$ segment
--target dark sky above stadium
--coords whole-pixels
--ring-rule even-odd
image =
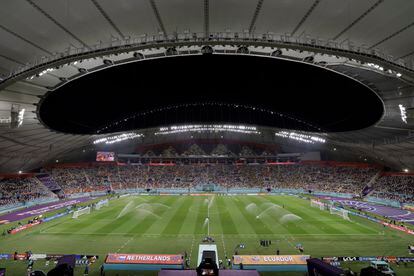
[[[372,125],[381,117],[383,110],[381,100],[364,86],[344,76],[311,65],[289,61],[259,57],[234,55],[215,55],[176,57],[148,60],[117,66],[84,76],[48,94],[40,106],[40,115],[43,122],[54,130],[72,133],[85,133],[110,132],[185,123],[220,122],[249,124],[315,131],[319,129],[324,132],[354,130]]]

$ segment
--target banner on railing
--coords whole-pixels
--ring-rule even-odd
[[[238,265],[241,263],[244,265],[306,265],[306,260],[311,257],[308,255],[235,255],[234,258],[233,264]]]
[[[108,254],[106,258],[105,263],[114,264],[158,264],[175,265],[179,265],[183,264],[183,255],[155,254]]]

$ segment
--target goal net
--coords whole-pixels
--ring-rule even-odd
[[[349,220],[350,220],[349,215],[349,211],[348,211],[344,209],[333,206],[331,206],[330,209],[330,214],[332,214],[340,216],[344,219]]]
[[[103,200],[102,200],[96,203],[95,208],[97,210],[98,210],[103,207],[105,206],[109,206],[109,200],[107,199]]]
[[[322,202],[315,200],[312,199],[311,202],[311,207],[315,207],[320,209],[321,210],[325,210],[325,204]]]
[[[91,209],[90,207],[86,207],[79,210],[75,211],[74,212],[72,218],[76,219],[77,218],[82,215],[86,214],[90,214]]]

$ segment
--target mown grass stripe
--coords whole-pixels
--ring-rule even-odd
[[[368,226],[364,226],[360,225],[359,224],[352,221],[349,221],[345,220],[338,216],[332,215],[327,211],[321,211],[315,208],[316,213],[317,212],[321,212],[323,214],[319,214],[325,217],[329,217],[332,221],[331,225],[335,228],[340,230],[344,232],[357,233],[367,234],[370,233],[376,233],[377,231]],[[308,202],[300,199],[297,199],[296,206],[299,208],[308,209]]]
[[[187,213],[186,217],[181,225],[181,227],[179,231],[179,234],[189,234],[193,235],[195,232],[197,216],[198,213],[202,204],[202,199],[201,201],[199,197],[193,197],[192,205],[190,206],[188,210],[185,210],[186,214]]]
[[[222,224],[220,218],[220,213],[224,211],[218,208],[217,200],[218,202],[218,196],[213,196],[209,199],[213,202],[211,203],[210,204],[210,220],[209,218],[210,226],[210,235],[214,235],[216,239],[220,238],[216,235],[221,235],[223,232]]]
[[[230,216],[237,228],[238,234],[241,235],[250,233],[253,234],[257,234],[251,226],[249,222],[247,221],[246,214],[241,212],[237,205],[239,201],[238,199],[236,200],[235,201],[236,197],[230,197],[232,198],[227,198],[223,200],[226,209],[231,210]]]
[[[258,221],[262,221],[273,233],[279,233],[289,235],[290,231],[275,218],[267,213],[263,213],[262,217],[258,219],[254,218]],[[257,197],[252,197],[251,200],[253,204],[254,202],[257,206],[261,211],[261,212],[265,212],[268,207],[266,207],[262,206],[262,204],[268,202],[266,201],[262,201],[264,200]]]
[[[307,227],[306,223],[302,218],[299,220],[294,222],[282,221],[281,222],[283,215],[286,215],[290,213],[294,215],[297,215],[285,209],[283,205],[278,204],[276,205],[281,206],[280,211],[281,213],[279,217],[275,217],[270,215],[271,219],[278,225],[290,234],[307,234],[310,232],[304,227]],[[256,197],[257,200],[263,202],[261,203],[266,203],[277,204],[270,200],[264,197]]]
[[[300,206],[300,204],[293,202],[289,199],[285,204],[285,208],[289,211],[302,217],[308,224],[313,225],[318,228],[324,233],[331,234],[337,233],[338,234],[345,234],[346,232],[333,226],[335,223],[335,219],[333,219],[329,213],[325,213],[315,208],[311,208],[310,206],[304,207],[306,206]],[[324,217],[328,219],[328,223],[320,218]],[[276,203],[273,197],[271,201]]]
[[[225,204],[225,201],[230,201],[230,199],[228,198],[222,197],[218,197],[216,201],[217,207],[220,212],[217,214],[219,214],[219,218],[222,228],[222,234],[239,234],[239,230],[234,221],[234,207],[229,205]]]
[[[202,201],[198,212],[197,215],[195,226],[194,234],[202,234],[207,235],[207,230],[205,226],[204,227],[204,222],[207,216],[207,204],[205,204],[205,200],[209,198],[207,197],[201,197],[200,195],[199,199]]]
[[[183,199],[185,200],[182,205],[178,208],[177,209],[175,213],[171,218],[169,222],[165,225],[163,229],[160,229],[162,234],[178,234],[181,228],[189,213],[188,211],[192,206],[194,203],[194,197],[187,197]]]
[[[141,220],[137,221],[133,221],[131,222],[133,226],[127,233],[132,234],[130,233],[137,234],[141,234],[145,232],[157,219],[152,216],[148,215]],[[161,197],[154,201],[155,202],[162,203],[172,207],[175,202],[177,201],[177,197]],[[162,213],[158,213],[156,214],[162,216],[164,212],[167,212],[164,209]]]
[[[99,225],[95,225],[93,231],[95,232],[108,234],[109,233],[115,232],[118,230],[125,232],[125,227],[132,228],[133,226],[133,221],[139,221],[144,218],[138,216],[135,209],[137,205],[141,203],[141,200],[133,200],[131,201],[125,202],[121,209],[115,213],[111,214],[110,217],[115,218],[111,221],[106,222],[98,228],[96,227]],[[128,203],[132,201],[131,210],[123,216],[118,218],[117,217],[123,209]],[[156,198],[151,198],[147,203],[152,203],[160,200]],[[81,230],[87,232],[89,229],[84,228]]]
[[[165,209],[160,218],[156,218],[155,220],[150,227],[146,229],[147,230],[143,233],[161,234],[163,230],[171,221],[175,215],[181,211],[181,206],[188,202],[189,198],[185,197],[176,197],[179,198],[175,201],[173,203],[169,209]],[[182,214],[177,214],[180,215]]]
[[[241,200],[235,203],[241,213],[245,214],[246,220],[254,230],[257,235],[268,234],[273,234],[274,232],[261,220],[256,219],[256,214],[249,213],[246,209],[247,206],[252,202],[250,197],[239,197],[237,198]]]

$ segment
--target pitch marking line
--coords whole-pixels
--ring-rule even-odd
[[[191,263],[192,251],[193,253],[193,248],[195,241],[195,236],[193,236],[191,247],[190,249],[189,260]]]
[[[224,252],[224,255],[227,256],[227,255],[224,239],[224,235],[223,234],[221,235]]]
[[[130,242],[135,238],[133,237],[132,237],[124,243],[116,252],[117,253],[119,253],[121,249],[122,249]]]
[[[285,237],[285,239],[288,243],[288,244],[294,248],[295,250],[296,248],[296,246],[290,241],[288,237]]]

